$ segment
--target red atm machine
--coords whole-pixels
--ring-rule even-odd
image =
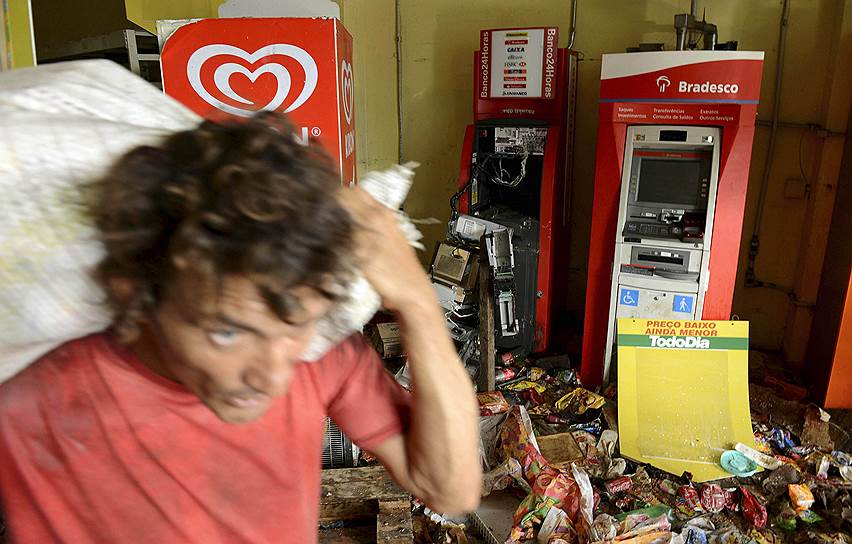
[[[762,72],[763,53],[742,51],[671,51],[604,55],[602,60],[595,184],[585,309],[581,380],[588,387],[596,387],[610,379],[609,364],[613,350],[615,321],[617,317],[726,320],[730,318],[738,262],[749,169]]]
[[[494,237],[487,240],[494,279],[496,345],[501,349],[521,348],[531,352],[546,352],[553,341],[554,322],[558,312],[565,307],[567,294],[560,287],[565,283],[558,270],[567,266],[568,210],[572,160],[577,61],[576,52],[558,48],[558,28],[487,29],[481,32],[480,50],[475,53],[475,73],[474,124],[467,127],[462,153],[459,181],[460,191],[454,199],[451,232],[467,234],[469,239],[478,241],[480,234]]]

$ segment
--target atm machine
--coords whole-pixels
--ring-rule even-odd
[[[762,71],[763,51],[668,51],[602,55],[594,196],[588,262],[581,375],[583,385],[593,389],[611,380],[616,321],[618,317],[720,320],[730,319],[736,280],[749,170]]]
[[[652,125],[628,126],[625,146],[618,216],[618,229],[615,241],[612,287],[610,297],[610,319],[607,334],[607,346],[613,346],[615,335],[616,318],[700,319],[708,283],[710,254],[719,170],[720,129],[715,127]],[[608,373],[613,350],[605,351],[604,370]]]
[[[467,127],[462,153],[459,180],[459,192],[452,198],[453,212],[449,227],[449,235],[478,244],[483,235],[494,280],[495,344],[500,350],[521,349],[528,352],[546,352],[553,344],[556,319],[567,304],[565,270],[567,262],[569,200],[573,145],[574,109],[576,98],[577,52],[558,48],[558,29],[554,27],[482,30],[480,37],[480,50],[475,53],[475,73],[474,124]]]

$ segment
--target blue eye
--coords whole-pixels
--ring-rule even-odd
[[[212,342],[218,345],[225,346],[231,345],[238,339],[238,332],[230,329],[222,329],[218,330],[208,331],[208,336]]]

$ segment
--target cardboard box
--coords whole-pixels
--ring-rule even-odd
[[[372,345],[377,352],[383,359],[387,359],[403,355],[403,348],[399,323],[390,322],[380,323],[370,326],[370,337]]]
[[[536,438],[541,454],[552,464],[558,464],[576,461],[585,458],[572,434],[570,433],[558,433],[551,435],[537,435]]]

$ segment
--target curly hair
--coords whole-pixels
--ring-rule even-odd
[[[174,271],[190,268],[220,285],[224,277],[240,275],[252,278],[270,309],[283,320],[299,303],[287,292],[298,286],[312,287],[328,298],[335,299],[352,275],[349,254],[353,233],[353,220],[334,195],[340,179],[327,156],[318,147],[298,145],[291,126],[280,114],[264,113],[247,120],[218,123],[205,121],[196,128],[171,135],[160,145],[134,148],[116,162],[107,174],[92,186],[89,208],[107,253],[97,268],[97,275],[109,295],[115,314],[114,327],[124,340],[136,337],[140,322],[159,305]],[[114,278],[130,282],[134,288],[129,296],[116,294],[110,287]]]

